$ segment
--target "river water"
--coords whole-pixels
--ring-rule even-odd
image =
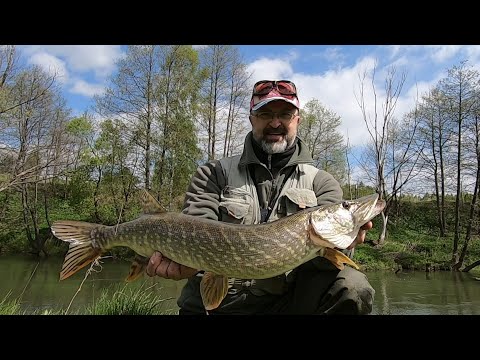
[[[30,314],[35,311],[69,309],[69,313],[82,313],[82,309],[93,304],[99,297],[102,289],[123,286],[130,264],[125,261],[104,259],[101,271],[91,273],[84,282],[87,267],[64,281],[59,281],[59,274],[63,258],[55,257],[41,259],[18,256],[2,256],[0,260],[0,302],[4,299],[19,299],[23,311]],[[366,273],[376,292],[372,315],[480,315],[480,278],[468,273],[438,272],[429,273],[421,272],[405,272],[396,274],[389,271],[375,271]],[[185,282],[146,277],[126,285],[134,287],[149,286],[163,298],[168,299],[161,306],[166,313],[174,313],[178,310],[176,300]]]

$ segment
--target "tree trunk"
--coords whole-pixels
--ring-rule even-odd
[[[479,265],[480,265],[480,260],[478,260],[473,263],[465,267],[462,271],[463,272],[468,272],[472,269]]]
[[[385,215],[384,212],[381,213],[382,217],[382,229],[380,233],[378,244],[381,246],[385,243],[386,238],[387,234],[387,229],[388,215]]]
[[[96,184],[93,196],[94,200],[94,208],[95,220],[99,223],[101,223],[101,221],[99,213],[99,201],[98,199],[99,189],[102,177],[102,171],[101,167],[98,168],[99,174],[98,179],[96,182]]]
[[[458,248],[460,229],[460,214],[461,188],[461,134],[461,125],[462,123],[460,114],[458,121],[458,127],[457,162],[457,189],[455,207],[455,225],[452,255],[451,263],[456,264],[459,260]]]
[[[28,217],[29,209],[28,211],[27,193],[26,184],[22,184],[22,189],[21,193],[22,197],[22,212],[23,218],[24,228],[29,246],[32,248],[34,247],[34,240],[31,233],[28,220],[29,216]]]

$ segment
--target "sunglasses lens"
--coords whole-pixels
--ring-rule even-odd
[[[296,93],[295,85],[293,84],[294,83],[281,81],[277,83],[277,87],[280,94],[287,95],[295,95]]]
[[[254,88],[254,95],[265,95],[269,93],[272,89],[273,87],[273,83],[270,81],[266,82],[261,82],[256,84]]]
[[[275,87],[280,94],[285,95],[296,95],[296,89],[295,85],[291,82],[287,81],[280,81],[276,82],[272,81],[262,81],[255,84],[254,89],[254,95],[266,95]]]

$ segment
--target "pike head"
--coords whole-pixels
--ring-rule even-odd
[[[311,237],[313,242],[323,246],[345,249],[352,244],[358,234],[360,227],[375,217],[382,212],[385,206],[385,201],[379,199],[378,194],[374,194],[353,200],[346,200],[338,204],[323,206],[311,213],[311,229],[313,233]]]

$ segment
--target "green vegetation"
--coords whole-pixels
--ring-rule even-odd
[[[18,314],[20,311],[20,305],[18,301],[19,300],[15,300],[9,299],[10,293],[6,293],[8,294],[0,301],[0,315],[11,315]]]
[[[377,270],[381,269],[396,270],[402,269],[407,270],[428,270],[433,271],[450,270],[453,238],[453,216],[447,215],[447,221],[452,227],[451,232],[447,232],[447,236],[442,238],[438,234],[438,227],[436,223],[435,204],[430,200],[410,200],[402,202],[400,207],[393,212],[389,220],[387,238],[385,245],[381,247],[375,246],[375,242],[378,238],[381,224],[381,216],[374,219],[374,228],[367,233],[365,244],[356,248],[355,261],[365,270]],[[464,264],[466,266],[480,259],[480,249],[479,234],[475,233],[470,242]],[[452,199],[447,205],[447,214],[453,214],[454,200]],[[460,238],[460,246],[463,246],[465,233]],[[467,204],[460,211],[467,213]],[[480,271],[477,267],[471,271]],[[466,224],[460,224],[464,229]]]
[[[103,290],[99,298],[91,305],[82,311],[78,310],[72,312],[65,309],[55,310],[51,309],[37,310],[30,312],[26,310],[22,310],[19,299],[9,299],[10,293],[0,302],[0,315],[103,315],[175,315],[177,310],[165,308],[165,303],[173,298],[164,298],[153,290],[153,286],[145,287],[143,283],[140,287],[132,288],[127,288],[127,285],[119,286]]]
[[[151,287],[146,288],[142,285],[140,288],[136,289],[129,288],[129,290],[126,285],[112,290],[107,290],[103,292],[98,301],[93,305],[86,309],[86,314],[97,315],[150,315],[173,314],[173,310],[165,309],[163,307],[164,302],[173,298],[161,298],[152,291],[151,292]]]
[[[366,243],[356,248],[354,260],[365,270],[390,269],[409,269],[424,270],[427,265],[433,270],[449,270],[452,251],[454,199],[448,199],[447,205],[447,237],[439,237],[434,201],[427,197],[423,199],[415,198],[406,198],[401,200],[400,205],[391,210],[387,231],[387,239],[383,247],[373,246],[379,236],[382,220],[380,216],[374,219],[374,228],[367,233]],[[92,192],[83,190],[88,187],[88,182],[74,187],[73,180],[68,189],[59,188],[54,194],[50,194],[49,217],[51,222],[60,219],[95,221],[94,201]],[[26,240],[25,231],[20,222],[12,218],[0,224],[0,254],[17,253],[29,253],[32,245]],[[48,225],[45,220],[39,223],[40,229],[39,235],[44,241],[46,253],[50,255],[64,255],[69,244],[58,240],[51,235]],[[98,205],[97,210],[101,217],[101,223],[112,225],[116,223],[115,201],[105,196],[103,201]],[[464,267],[480,259],[479,231],[472,235],[464,265]],[[130,197],[129,205],[124,208],[124,221],[132,220],[140,214],[139,197],[135,191]],[[114,248],[109,254],[115,258],[130,259],[134,254],[129,248]],[[7,203],[2,204],[10,209],[21,208],[21,194],[10,193]],[[461,209],[461,219],[465,218],[468,211],[468,199],[466,199]],[[374,191],[365,187],[358,195],[362,196]],[[38,207],[39,219],[43,219],[44,208]],[[71,193],[71,197],[64,198],[64,191]],[[460,238],[460,247],[464,241],[464,233]],[[461,223],[461,228],[465,229],[467,224]]]

